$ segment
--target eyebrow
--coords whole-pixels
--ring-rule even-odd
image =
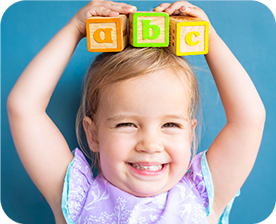
[[[131,118],[136,118],[139,116],[135,115],[126,113],[122,113],[114,116],[112,116],[106,119],[109,120],[107,121],[113,120],[117,121],[115,120],[120,120],[128,118],[128,119]]]
[[[172,114],[170,115],[165,115],[164,118],[173,119],[179,119],[187,121],[191,120],[188,118],[188,116],[181,114]]]
[[[134,119],[139,117],[140,116],[133,114],[124,113],[120,114],[107,118],[107,121],[114,121],[126,119]],[[188,116],[181,114],[175,113],[177,114],[170,114],[162,116],[162,119],[179,119],[187,121],[191,120],[188,117]]]

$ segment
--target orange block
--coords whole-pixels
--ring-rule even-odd
[[[127,28],[127,19],[126,15],[120,15],[117,17],[91,17],[86,20],[87,43],[88,51],[93,52],[117,52],[121,51],[126,47],[128,43]]]

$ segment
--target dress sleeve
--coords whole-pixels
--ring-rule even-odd
[[[214,187],[213,185],[211,173],[209,167],[206,157],[207,150],[198,154],[197,154],[193,160],[190,170],[189,174],[189,178],[191,178],[194,183],[197,190],[199,194],[203,201],[207,216],[209,215],[211,207],[212,207],[214,196]],[[229,214],[230,212],[235,198],[240,195],[240,189],[235,196],[233,198],[228,204],[225,209],[218,222],[218,224],[228,224],[229,222]]]
[[[62,198],[62,209],[65,219],[68,224],[72,224],[76,223],[83,209],[83,207],[87,197],[87,194],[93,181],[93,174],[89,164],[80,150],[76,148],[73,152],[75,156],[71,163],[69,164],[65,178],[63,189]]]

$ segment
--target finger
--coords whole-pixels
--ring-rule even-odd
[[[163,3],[161,4],[152,10],[154,11],[161,12],[165,11],[165,9],[166,9],[172,4],[168,3]]]
[[[121,13],[127,14],[134,11],[137,11],[137,8],[134,6],[128,4],[120,3],[116,3],[118,4],[113,4],[108,7],[110,10],[115,11]]]
[[[110,9],[111,11],[120,13],[125,14],[127,14],[133,11],[137,11],[137,8],[134,6],[127,4],[123,3],[119,3],[107,1],[101,1],[103,2],[98,2],[99,5],[106,8],[106,9]]]
[[[197,7],[185,7],[185,9],[183,8],[180,9],[181,12],[186,14],[190,16],[197,17],[208,21],[208,19],[204,12],[199,8]]]
[[[89,12],[91,16],[102,16],[111,17],[115,17],[119,15],[119,12],[116,12],[101,6],[97,6],[99,7],[96,7],[90,10]]]
[[[166,12],[170,15],[173,14],[181,14],[183,11],[184,10],[188,7],[192,7],[193,5],[188,2],[184,1],[177,1],[179,2],[175,2],[170,5],[165,11]],[[182,11],[180,10],[181,8],[182,10]]]

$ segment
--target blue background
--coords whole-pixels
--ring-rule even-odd
[[[275,19],[270,10],[259,2],[251,1],[215,1],[211,2],[205,1],[192,1],[207,13],[214,27],[246,69],[257,88],[266,108],[267,116],[263,139],[258,157],[252,171],[241,190],[241,195],[234,203],[230,216],[230,223],[239,224],[250,224],[260,222],[270,215],[275,205],[276,193],[276,153],[274,140],[276,136],[276,55],[276,32]],[[50,208],[44,198],[32,182],[21,163],[13,143],[9,127],[6,109],[6,100],[9,93],[19,76],[31,60],[53,36],[57,33],[86,2],[60,1],[54,1],[38,2],[33,1],[29,2],[18,2],[8,8],[3,16],[1,23],[1,171],[1,202],[4,210],[10,218],[20,223],[33,224],[50,224],[55,222]],[[65,137],[71,149],[77,146],[74,128],[75,118],[80,100],[82,79],[89,65],[96,54],[87,52],[85,37],[80,43],[58,84],[49,104],[47,111]],[[208,148],[226,121],[222,105],[213,80],[203,56],[192,56],[187,57],[195,68],[200,84],[203,114],[201,142],[199,147],[200,151]],[[139,11],[145,10],[149,11],[159,4],[159,1],[133,1],[128,3],[136,5]]]

